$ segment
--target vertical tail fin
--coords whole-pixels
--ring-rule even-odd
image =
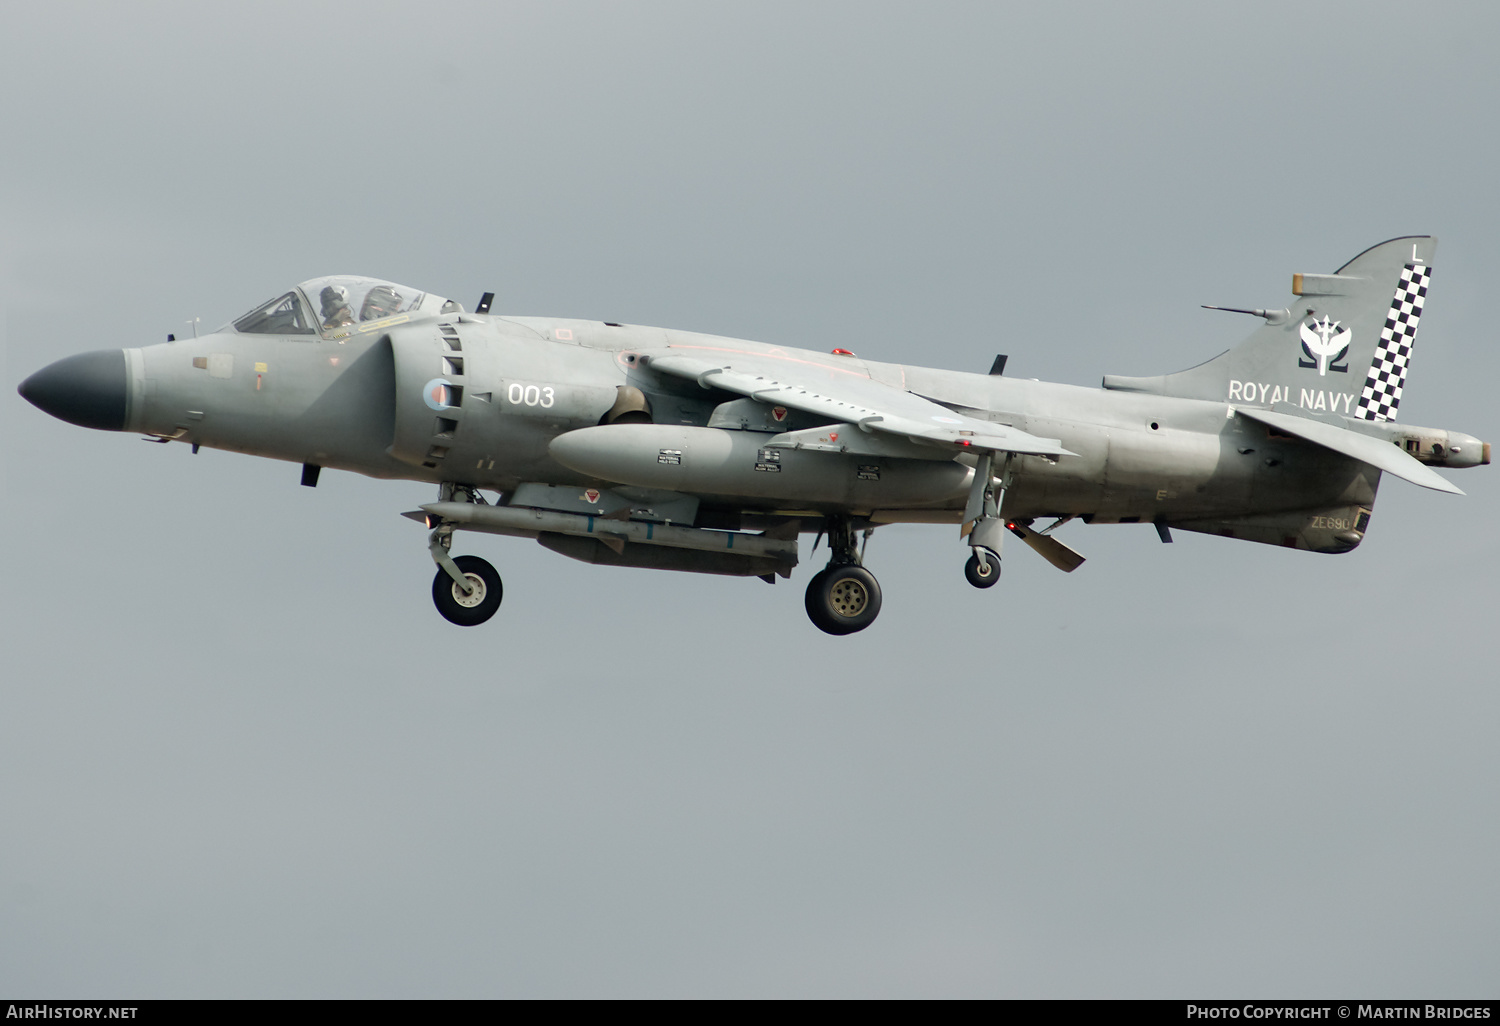
[[[1431,277],[1436,238],[1421,236],[1392,239],[1366,250],[1332,274],[1294,274],[1295,306],[1285,310],[1238,311],[1258,314],[1268,322],[1235,347],[1209,362],[1179,373],[1147,378],[1105,377],[1106,388],[1221,401],[1260,407],[1282,406],[1380,421],[1394,420],[1406,382],[1411,353]]]
[[[1394,420],[1404,386],[1411,353],[1431,276],[1430,265],[1417,261],[1417,246],[1412,246],[1412,262],[1406,263],[1398,281],[1395,292],[1358,404],[1357,416],[1369,420]]]

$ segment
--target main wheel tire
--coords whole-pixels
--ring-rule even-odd
[[[986,552],[986,562],[982,564],[977,553],[971,555],[964,567],[964,574],[969,583],[976,588],[988,588],[994,586],[999,581],[1001,569],[1000,558],[993,553]]]
[[[833,635],[851,634],[868,627],[878,616],[882,601],[880,586],[872,574],[859,565],[828,567],[814,576],[809,583],[806,595],[806,607],[810,619],[820,630]]]
[[[826,568],[815,573],[808,583],[805,593],[805,608],[808,616],[815,624],[819,623],[817,610],[818,606],[818,597],[821,579],[830,571]]]
[[[477,556],[458,556],[453,559],[459,569],[475,587],[473,592],[466,595],[444,569],[438,568],[432,590],[434,604],[442,616],[452,623],[462,626],[473,626],[483,623],[492,617],[502,603],[503,591],[500,575],[490,563]]]

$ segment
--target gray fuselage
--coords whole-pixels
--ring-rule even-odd
[[[639,389],[656,424],[705,428],[719,406],[740,398],[634,366],[634,351],[677,345],[700,351],[752,353],[840,368],[925,397],[968,415],[1059,440],[1075,457],[1015,456],[1003,511],[1007,517],[1080,516],[1099,522],[1142,520],[1173,523],[1373,503],[1379,473],[1363,464],[1233,415],[1229,404],[874,362],[694,333],[593,322],[453,314],[353,334],[344,340],[223,332],[126,351],[131,383],[125,429],[212,447],[384,477],[456,482],[507,493],[523,482],[588,486],[613,483],[572,470],[553,459],[548,445],[561,434],[602,423],[623,388]],[[705,504],[753,510],[810,509],[872,517],[878,522],[959,519],[973,459],[936,449],[918,459],[872,454],[808,454],[815,475],[844,486],[798,491],[787,474],[698,494]],[[456,404],[440,409],[424,401],[423,389],[437,379],[459,389]],[[748,431],[741,444],[751,449],[774,431]],[[930,491],[913,495],[911,474],[926,474]]]

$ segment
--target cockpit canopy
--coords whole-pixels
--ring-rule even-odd
[[[341,338],[401,323],[417,315],[461,312],[461,306],[455,302],[383,280],[352,276],[327,276],[302,282],[292,290],[259,306],[233,322],[233,329],[242,333],[261,334],[321,336],[328,339]]]

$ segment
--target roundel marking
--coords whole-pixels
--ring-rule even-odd
[[[451,407],[451,383],[443,378],[435,378],[426,383],[423,390],[423,397],[426,404],[435,411],[441,411]]]

